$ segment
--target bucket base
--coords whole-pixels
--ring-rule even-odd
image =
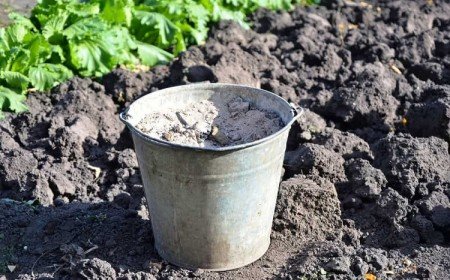
[[[193,266],[189,264],[178,261],[161,250],[160,250],[158,245],[156,243],[155,246],[156,250],[161,257],[168,262],[179,267],[191,270],[201,269],[207,271],[217,271],[215,272],[226,271],[236,269],[246,266],[256,261],[262,257],[267,251],[270,245],[270,238],[265,245],[258,247],[262,249],[257,251],[259,252],[252,257],[240,262],[237,261],[224,266],[215,267],[211,267]]]

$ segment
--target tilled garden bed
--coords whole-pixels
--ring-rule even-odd
[[[223,22],[211,30],[210,37],[203,46],[192,47],[168,66],[159,66],[141,74],[118,68],[99,81],[76,78],[52,90],[51,94],[37,93],[29,97],[30,112],[19,115],[10,115],[0,122],[0,273],[12,278],[155,279],[199,278],[284,279],[351,279],[376,276],[380,279],[447,279],[450,272],[450,5],[444,1],[387,1],[368,4],[334,0],[328,7],[298,8],[291,12],[278,13],[261,10],[254,15],[253,30],[245,30],[233,23]],[[220,82],[245,84],[269,90],[308,109],[290,135],[273,227],[271,247],[264,257],[247,267],[223,273],[183,270],[165,262],[155,253],[151,228],[138,167],[130,135],[118,118],[118,112],[139,96],[162,88],[194,82]]]

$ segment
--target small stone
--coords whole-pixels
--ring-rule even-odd
[[[410,261],[412,260],[406,259],[403,260],[403,265],[407,267],[411,266],[412,262]]]
[[[143,269],[152,273],[153,274],[158,274],[159,272],[162,268],[162,263],[159,261],[155,259],[149,259],[151,260],[146,260],[143,264]]]
[[[198,277],[202,275],[204,272],[204,270],[202,269],[196,269],[193,273],[193,275]]]
[[[74,195],[76,190],[75,186],[72,183],[67,177],[59,173],[54,172],[52,175],[49,179],[49,183],[52,190],[55,194],[66,195]]]
[[[381,270],[387,267],[388,263],[388,261],[387,257],[381,254],[375,254],[372,259],[372,265],[377,269]]]
[[[189,117],[182,113],[178,112],[176,112],[176,115],[178,119],[184,126],[189,127],[193,127],[194,123],[195,124],[191,119],[190,121]]]
[[[126,192],[121,192],[123,193],[120,193],[114,197],[114,202],[121,207],[125,209],[129,209],[128,208],[130,204],[132,199],[130,194]]]
[[[356,277],[357,276],[363,276],[369,269],[369,268],[368,264],[364,262],[361,258],[357,257],[356,256],[355,262],[353,265],[352,269]]]
[[[117,274],[115,270],[109,262],[96,258],[91,259],[83,259],[78,262],[73,269],[73,273],[75,274],[73,278],[80,279],[116,279]]]
[[[63,206],[64,205],[68,203],[69,201],[70,200],[66,197],[56,197],[58,198],[54,199],[53,204],[57,207]]]
[[[309,131],[305,131],[300,134],[300,138],[301,138],[305,140],[311,140],[312,138],[311,132]]]
[[[40,204],[44,205],[44,206],[52,204],[54,198],[54,194],[51,189],[47,180],[37,180],[36,185],[32,192],[32,196],[34,197],[38,197],[39,199]],[[42,178],[45,178],[45,175],[41,175]]]
[[[350,261],[349,257],[344,257],[338,257],[333,259],[326,264],[325,268],[329,271],[331,271],[337,273],[347,273],[349,270],[350,265]]]
[[[220,130],[217,126],[213,126],[211,133],[211,137],[215,140],[222,145],[227,145],[229,142],[230,144],[230,139],[222,132]]]
[[[414,249],[410,255],[411,258],[416,258],[420,253],[420,251],[416,249]]]
[[[173,141],[174,135],[173,133],[169,131],[170,132],[165,132],[163,135],[166,140],[169,141]]]
[[[298,124],[300,128],[300,131],[304,132],[317,133],[318,133],[325,129],[326,125],[326,121],[319,115],[307,109],[305,109],[303,115],[297,121]]]

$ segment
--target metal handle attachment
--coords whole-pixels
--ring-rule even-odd
[[[304,109],[297,104],[290,102],[289,105],[290,105],[292,110],[294,114],[294,120],[296,120],[300,118],[303,114],[304,113]]]

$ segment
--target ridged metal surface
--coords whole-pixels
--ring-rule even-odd
[[[149,208],[155,241],[155,246],[161,257],[174,264],[190,269],[227,270],[244,266],[260,258],[269,247],[271,228],[286,144],[290,126],[298,116],[290,105],[283,99],[267,91],[244,86],[224,84],[195,84],[185,86],[175,87],[151,93],[137,100],[120,116],[132,132],[134,142]],[[175,144],[162,140],[148,137],[134,127],[145,115],[168,105],[177,107],[190,102],[205,100],[217,95],[226,100],[237,95],[259,107],[277,112],[285,124],[282,130],[261,140],[236,146],[213,148],[201,148]]]

